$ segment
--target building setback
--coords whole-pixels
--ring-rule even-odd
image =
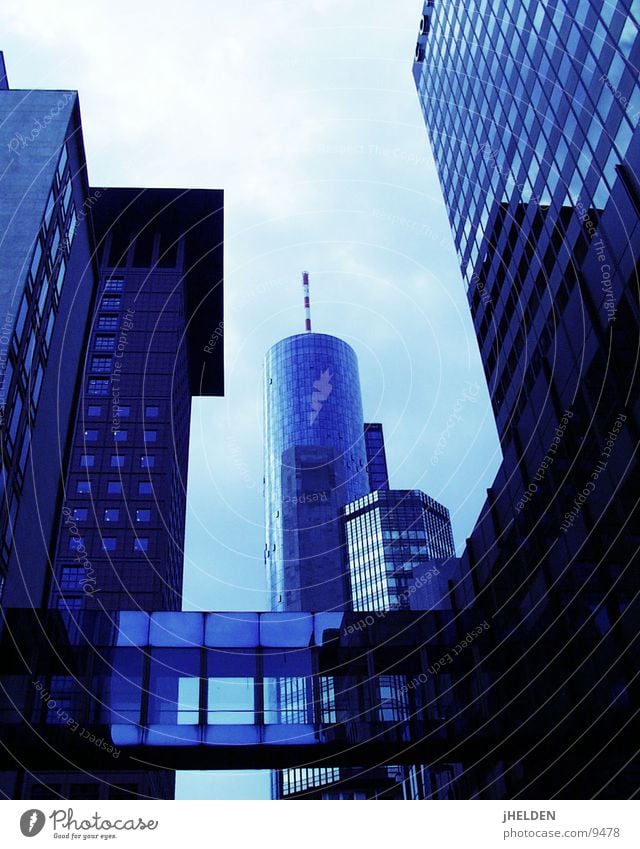
[[[62,609],[181,609],[181,599],[189,427],[192,395],[222,394],[222,343],[205,352],[209,334],[221,319],[222,241],[222,191],[144,189],[94,189],[99,198],[92,210],[98,248],[100,288],[83,369],[82,404],[78,411],[56,558],[56,576],[51,589],[51,604]]]

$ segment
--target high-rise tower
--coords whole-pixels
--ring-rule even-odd
[[[342,559],[338,513],[341,506],[369,492],[362,404],[357,359],[354,351],[347,343],[333,336],[312,332],[310,318],[306,313],[307,332],[283,339],[268,351],[264,363],[264,419],[266,544],[265,557],[272,610],[328,610],[344,606],[348,599],[348,582]],[[308,309],[308,279],[305,274],[306,305]]]
[[[465,283],[504,456],[461,563],[477,595],[479,615],[490,617],[496,648],[490,678],[483,681],[484,714],[494,717],[496,736],[506,739],[525,730],[530,740],[546,739],[545,753],[505,747],[501,766],[477,764],[474,773],[479,792],[500,797],[632,795],[637,792],[637,775],[626,758],[634,745],[630,707],[638,699],[635,673],[627,662],[629,644],[637,637],[637,498],[639,422],[638,400],[640,208],[640,83],[640,14],[637,3],[580,1],[543,4],[527,0],[424,3],[413,70]],[[554,756],[559,745],[567,756]]]
[[[0,521],[0,627],[7,608],[18,607],[46,617],[47,606],[63,613],[59,618],[71,627],[87,610],[158,609],[179,610],[181,601],[187,462],[191,397],[223,393],[222,296],[223,192],[216,190],[90,188],[88,181],[77,91],[10,91],[0,53],[0,191],[0,444],[2,456],[2,507]],[[173,797],[173,771],[119,770],[115,760],[112,768],[93,773],[64,765],[61,772],[31,772],[17,767],[0,775],[0,792],[15,798],[92,798]],[[46,686],[59,705],[69,705],[72,674],[50,674]],[[59,638],[45,632],[32,636],[46,644]],[[25,714],[37,722],[39,705],[30,704]],[[45,724],[57,723],[49,712]]]

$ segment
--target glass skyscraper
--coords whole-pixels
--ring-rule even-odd
[[[515,741],[503,748],[499,765],[478,761],[466,777],[480,794],[511,799],[515,793],[531,798],[627,796],[637,792],[637,774],[628,763],[628,753],[638,747],[630,728],[637,685],[627,659],[630,642],[637,636],[637,535],[638,353],[638,258],[640,254],[639,7],[637,2],[457,2],[425,3],[413,64],[413,72],[445,200],[493,406],[504,458],[461,561],[461,574],[476,602],[476,614],[491,622],[492,664],[478,663],[483,715],[491,716],[497,737],[513,741],[525,729],[529,740],[546,739],[546,752],[565,751],[560,760]]]
[[[374,492],[345,506],[344,519],[346,550],[349,567],[353,610],[363,611],[382,611],[418,608],[417,598],[425,609],[435,609],[441,600],[441,583],[438,579],[440,574],[436,561],[456,558],[449,513],[444,506],[420,491],[383,490]],[[417,586],[416,575],[419,567],[432,565],[431,575]],[[432,590],[425,601],[426,586]]]
[[[266,544],[265,559],[272,610],[326,610],[347,604],[347,585],[340,544],[338,508],[369,491],[362,405],[357,357],[348,343],[330,335],[309,332],[282,339],[267,352],[264,365],[264,419]]]

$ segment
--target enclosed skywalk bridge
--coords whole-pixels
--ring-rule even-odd
[[[457,763],[470,765],[517,759],[522,755],[549,751],[523,727],[505,732],[505,716],[495,717],[486,708],[494,688],[490,677],[490,632],[452,611],[361,613],[80,612],[72,613],[11,609],[5,612],[0,640],[0,769],[54,770],[67,769],[99,770],[153,768],[188,770]],[[577,745],[589,750],[602,739],[583,735]]]

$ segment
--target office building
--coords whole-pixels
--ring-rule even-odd
[[[343,520],[350,579],[352,609],[362,611],[383,611],[405,609],[435,609],[448,593],[447,583],[436,563],[442,568],[448,557],[455,561],[455,551],[448,509],[420,491],[380,490],[372,493],[345,506]]]
[[[188,445],[192,396],[223,393],[222,295],[223,193],[217,190],[169,189],[117,189],[88,186],[77,92],[9,91],[1,61],[2,166],[0,225],[0,291],[3,327],[1,340],[3,505],[0,550],[0,587],[3,612],[14,608],[59,610],[71,632],[87,610],[180,610],[181,604]],[[106,772],[85,772],[69,768],[56,772],[31,773],[19,768],[2,774],[2,791],[15,798],[173,798],[174,773],[170,770],[121,770],[115,761]],[[69,705],[74,676],[58,675],[49,680],[48,691],[57,705]],[[31,699],[25,713],[37,723],[42,706]],[[54,637],[45,632],[32,637],[45,643]],[[50,710],[42,721],[55,725],[58,721]],[[70,637],[60,630],[61,643]]]
[[[264,365],[265,512],[266,534],[265,562],[272,610],[327,610],[343,608],[348,604],[348,584],[342,556],[338,516],[339,508],[369,491],[361,394],[356,354],[348,344],[333,336],[310,331],[283,339],[267,352]]]
[[[478,616],[492,622],[490,637],[498,651],[478,666],[481,715],[491,717],[496,737],[513,741],[500,764],[478,761],[467,775],[477,795],[499,798],[600,797],[624,797],[637,791],[638,777],[627,756],[634,747],[631,706],[638,695],[628,648],[637,634],[637,511],[636,498],[638,426],[638,256],[640,252],[640,137],[638,127],[640,38],[638,6],[629,4],[503,2],[425,3],[412,68],[446,204],[489,389],[504,458],[460,565],[477,600]]]
[[[0,600],[3,604],[39,607],[45,601],[62,499],[59,471],[67,466],[79,385],[78,376],[85,351],[87,327],[98,282],[90,219],[83,213],[90,198],[77,92],[9,90],[3,59],[0,53],[0,150],[2,203],[0,207],[0,428],[2,463],[2,509],[0,513]],[[59,363],[64,363],[64,374],[59,371]]]
[[[50,604],[65,610],[99,607],[103,609],[181,609],[188,447],[191,400],[194,395],[222,394],[222,343],[207,350],[207,340],[222,317],[222,191],[146,189],[94,189],[98,198],[91,211],[96,233],[100,288],[82,372],[82,402],[78,412],[68,473]]]

